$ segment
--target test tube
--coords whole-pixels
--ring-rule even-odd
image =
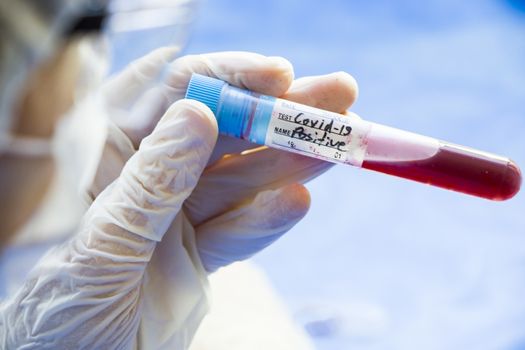
[[[502,201],[511,198],[519,191],[521,183],[521,171],[514,161],[507,158],[364,120],[357,117],[351,117],[234,87],[223,81],[193,73],[185,98],[197,100],[207,105],[214,113],[218,121],[219,131],[223,134],[251,141],[251,142],[332,162],[352,165],[483,198]]]

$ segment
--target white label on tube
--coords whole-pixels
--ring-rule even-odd
[[[354,117],[350,117],[280,99],[276,99],[266,136],[266,145],[273,147],[311,156],[333,162],[350,164],[356,166],[361,166],[365,155],[367,143],[366,137],[370,127],[370,123]]]

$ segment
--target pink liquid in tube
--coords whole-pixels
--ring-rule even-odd
[[[206,104],[214,113],[218,121],[219,131],[223,134],[248,140],[255,143],[336,163],[347,164],[459,192],[492,200],[506,200],[512,197],[519,191],[521,184],[521,173],[517,165],[510,159],[492,154],[360,119],[356,117],[350,117],[238,88],[216,79],[194,74],[189,84],[186,97]]]

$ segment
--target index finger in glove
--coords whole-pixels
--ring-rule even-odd
[[[249,52],[233,52],[222,52],[197,55],[190,55],[182,57],[174,61],[169,70],[166,82],[172,89],[173,98],[180,98],[184,97],[191,75],[196,73],[219,79],[239,87],[255,91],[266,95],[279,96],[283,94],[289,89],[294,77],[293,68],[289,61],[281,57],[273,56],[269,57]]]
[[[280,57],[270,57],[248,52],[223,52],[183,56],[173,61],[179,49],[175,47],[165,47],[156,50],[145,56],[133,62],[121,73],[106,83],[104,90],[109,102],[124,108],[136,102],[138,98],[156,82],[164,83],[169,104],[184,97],[191,75],[196,73],[220,79],[237,86],[273,96],[279,96],[286,92],[293,80],[293,67],[288,61]]]
[[[119,75],[108,82],[105,86],[103,92],[109,106],[114,108],[112,119],[125,133],[131,140],[134,146],[138,145],[142,139],[150,133],[168,106],[185,96],[186,89],[192,74],[197,73],[221,79],[235,85],[270,95],[281,95],[288,89],[293,79],[293,69],[290,63],[282,57],[268,57],[254,53],[242,52],[225,52],[186,56],[172,61],[177,52],[177,48],[161,48],[132,63]]]

